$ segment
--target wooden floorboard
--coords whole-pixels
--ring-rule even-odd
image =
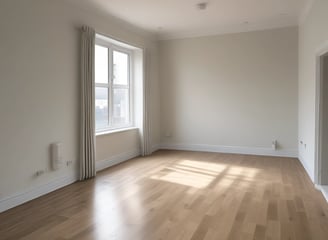
[[[265,240],[328,240],[328,205],[320,192],[315,189],[298,159],[288,158],[179,151],[159,151],[148,157],[137,158],[100,172],[95,179],[82,182],[78,182],[0,214],[0,239],[51,240],[86,239],[109,240],[170,240],[174,239],[209,240],[248,240],[252,239]]]

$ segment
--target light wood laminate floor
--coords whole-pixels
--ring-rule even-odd
[[[195,152],[175,151],[159,151],[149,157],[137,158],[98,173],[97,178],[84,182],[78,182],[25,204],[0,214],[0,239],[19,239],[44,240],[59,239],[144,240],[172,240],[176,239],[209,240],[246,240],[251,239],[266,240],[328,240],[328,206],[320,192],[315,189],[298,159]]]

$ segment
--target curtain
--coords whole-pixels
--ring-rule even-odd
[[[142,111],[142,125],[140,130],[141,132],[141,155],[144,156],[150,155],[152,153],[150,135],[150,109],[149,111],[150,105],[149,107],[151,97],[150,94],[150,88],[151,88],[149,79],[150,59],[149,53],[150,52],[145,49],[143,51],[143,77],[142,92],[143,90],[142,99],[142,106],[143,104]]]
[[[81,38],[81,110],[80,155],[81,162],[80,163],[80,180],[90,179],[96,175],[95,162],[95,101],[94,97],[95,93],[94,84],[94,75],[95,71],[94,66],[95,38],[95,31],[91,28],[87,26],[83,26],[81,30],[82,31]]]

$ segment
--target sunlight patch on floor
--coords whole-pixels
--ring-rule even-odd
[[[226,164],[222,164],[216,163],[198,161],[188,160],[182,160],[176,165],[181,166],[190,167],[194,169],[199,169],[203,171],[218,173],[219,173],[226,169],[227,165]]]
[[[160,180],[184,185],[197,188],[206,188],[215,177],[210,177],[205,175],[201,175],[193,173],[189,173],[176,171],[175,172],[171,172],[166,174],[163,176],[152,176],[151,179],[158,180]]]
[[[151,179],[165,181],[179,184],[196,188],[205,188],[211,184],[215,179],[222,175],[220,179],[217,184],[222,187],[228,187],[237,181],[252,181],[257,174],[259,170],[253,168],[234,166],[233,165],[217,163],[201,161],[186,160],[182,160],[176,163],[175,163],[170,166],[163,169],[156,174],[150,177]],[[246,186],[249,184],[244,184],[242,185]]]
[[[213,163],[203,162],[188,160],[183,160],[176,163],[169,167],[165,168],[165,171],[161,172],[158,174],[151,177],[151,179],[160,180],[179,184],[196,188],[204,188],[208,186],[221,172],[225,170],[227,166],[223,164],[219,164]]]

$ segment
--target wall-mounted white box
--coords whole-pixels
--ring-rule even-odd
[[[57,170],[60,169],[63,164],[63,143],[59,142],[56,142],[51,144],[51,162],[52,168],[53,170]]]

